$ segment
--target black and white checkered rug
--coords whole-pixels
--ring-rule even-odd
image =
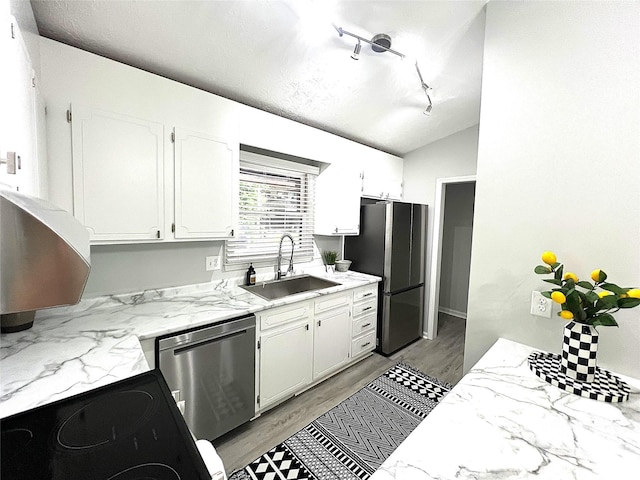
[[[403,363],[399,363],[385,373],[289,438],[230,476],[229,480],[296,480],[300,479],[319,480],[334,480],[367,479],[452,388],[449,384],[427,375]]]

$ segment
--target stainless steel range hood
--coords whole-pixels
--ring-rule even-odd
[[[0,189],[0,313],[2,317],[2,331],[15,331],[30,327],[35,310],[57,306],[77,304],[80,300],[89,275],[90,263],[89,235],[85,228],[69,213],[46,201],[10,190]]]

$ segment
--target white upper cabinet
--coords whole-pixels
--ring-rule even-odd
[[[179,128],[175,128],[175,233],[176,239],[228,238],[233,236],[238,217],[238,146],[211,135]]]
[[[43,125],[44,110],[40,108],[43,104],[35,89],[36,80],[29,54],[16,19],[3,12],[0,16],[1,27],[0,38],[0,51],[3,61],[2,87],[0,91],[0,102],[2,106],[2,113],[0,121],[0,158],[4,159],[0,167],[0,184],[8,188],[41,197],[47,189],[41,191],[40,184],[45,180],[39,175],[46,170],[39,162],[38,149],[43,147],[37,142],[44,138],[37,130]]]
[[[74,215],[89,230],[91,240],[95,242],[150,240],[164,238],[164,179],[163,124],[106,111],[74,105],[72,110],[73,182]]]
[[[332,163],[322,171],[316,181],[315,232],[319,235],[359,235],[360,197],[361,190],[360,183],[360,173],[356,165],[346,162]]]
[[[363,158],[361,162],[361,188],[361,192],[363,197],[398,200],[402,200],[403,163],[403,159],[381,152],[380,151]]]

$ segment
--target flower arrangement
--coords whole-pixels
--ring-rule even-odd
[[[543,280],[557,286],[550,291],[540,292],[546,297],[561,305],[561,311],[557,314],[564,319],[591,326],[618,326],[612,314],[623,308],[632,308],[640,305],[640,289],[622,287],[606,281],[608,276],[601,268],[591,271],[591,279],[593,283],[584,280],[580,281],[574,273],[568,272],[563,274],[563,265],[557,262],[556,256],[553,252],[547,251],[542,254],[542,261],[546,264],[536,266],[534,272],[540,275],[553,274],[553,278]]]

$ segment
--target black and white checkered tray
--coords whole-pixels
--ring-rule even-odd
[[[536,375],[551,384],[565,391],[587,398],[605,402],[614,403],[622,402],[628,400],[630,391],[630,387],[618,377],[612,374],[608,371],[596,366],[595,380],[589,383],[572,379],[563,374],[560,369],[561,359],[560,355],[550,353],[534,352],[528,358],[529,367]]]

